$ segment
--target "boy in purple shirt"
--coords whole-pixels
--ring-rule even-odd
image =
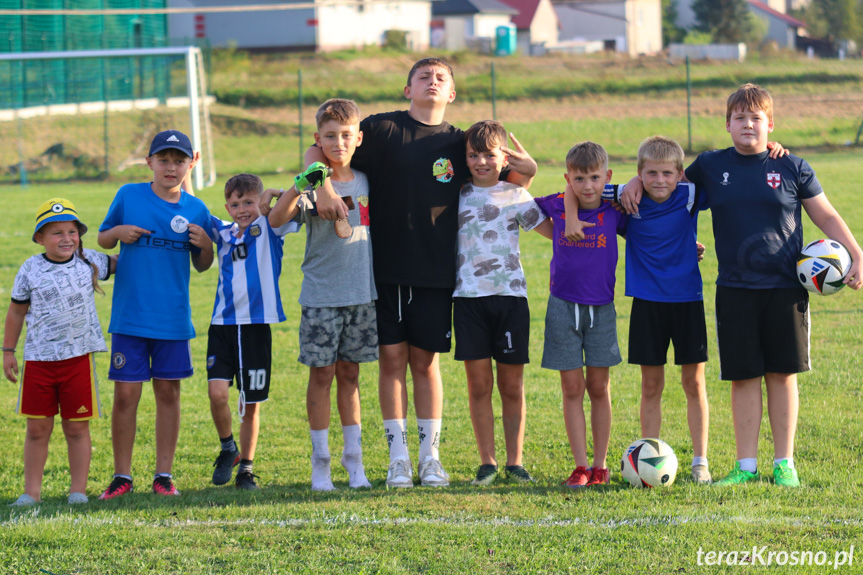
[[[564,193],[535,199],[541,210],[553,220],[554,231],[549,303],[547,310],[542,367],[560,371],[565,425],[576,467],[564,484],[569,487],[608,484],[610,475],[606,462],[611,426],[611,405],[609,391],[609,368],[622,362],[617,342],[614,288],[618,252],[615,234],[624,235],[626,218],[600,199],[605,186],[611,178],[606,151],[599,144],[584,142],[572,147],[566,158],[567,171],[565,179],[579,200],[579,220],[586,223],[583,240],[572,241],[565,238]],[[587,465],[586,427],[583,403],[585,389],[590,399],[594,450],[592,467]]]

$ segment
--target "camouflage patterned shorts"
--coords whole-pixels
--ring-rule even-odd
[[[373,302],[354,306],[313,308],[303,306],[299,332],[300,353],[298,361],[310,367],[324,367],[334,364],[338,360],[356,363],[372,362],[378,360],[378,341],[375,306]]]

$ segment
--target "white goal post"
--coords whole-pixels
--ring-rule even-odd
[[[201,152],[202,158],[193,171],[193,183],[197,189],[215,184],[216,172],[206,83],[201,50],[196,47],[167,47],[161,48],[110,49],[96,50],[32,52],[0,53],[0,61],[62,60],[170,56],[182,56],[185,62],[186,82],[189,113],[190,138],[195,149]],[[61,109],[66,108],[68,113],[80,113],[85,107],[84,103],[70,106],[58,105],[0,111],[11,119],[28,116],[63,113]],[[136,109],[148,107],[145,103],[105,101],[103,102],[87,102],[86,107],[90,112],[112,109],[121,109],[125,106]],[[170,129],[169,125],[161,129]]]

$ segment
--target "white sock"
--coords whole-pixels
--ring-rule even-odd
[[[407,419],[383,420],[385,434],[389,448],[390,462],[399,459],[410,461],[406,438],[406,431]]]
[[[694,456],[691,464],[693,468],[697,466],[702,465],[706,467],[708,467],[708,461],[706,457],[696,456]]]
[[[312,453],[311,460],[312,466],[311,487],[313,491],[330,491],[335,490],[331,480],[330,463],[330,456],[328,444],[328,428],[321,430],[310,430],[312,446]]]
[[[783,461],[787,462],[787,467],[790,469],[795,469],[794,461],[793,457],[788,457],[790,458],[786,458],[774,459],[774,467],[778,466]]]
[[[361,433],[361,424],[342,426],[344,442],[344,448],[341,463],[349,475],[349,485],[351,488],[372,487],[365,474],[362,458]]]
[[[753,473],[757,472],[757,458],[745,458],[737,461],[740,465],[741,470]]]
[[[439,452],[439,448],[442,419],[417,419],[417,423],[420,442],[419,449],[419,462],[423,462],[429,459],[440,459]]]

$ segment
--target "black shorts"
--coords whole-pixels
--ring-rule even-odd
[[[661,366],[666,364],[669,342],[674,344],[674,362],[677,366],[706,362],[708,357],[706,327],[703,301],[687,302],[657,302],[633,298],[629,328],[628,363],[649,366]]]
[[[757,290],[717,286],[716,297],[716,315],[721,379],[734,381],[761,377],[767,373],[791,374],[810,370],[809,351],[809,335],[810,329],[808,292],[801,288]]]
[[[447,353],[451,350],[452,288],[436,288],[401,286],[390,284],[376,283],[377,293],[376,308],[379,345],[390,345],[405,342],[424,350],[436,353]]]
[[[498,363],[509,364],[529,364],[529,342],[530,320],[527,298],[510,296],[489,296],[476,298],[454,297],[454,310],[453,319],[456,341],[455,360],[462,361],[494,358]]]
[[[207,368],[208,380],[227,380],[230,384],[236,378],[238,390],[245,394],[245,403],[259,403],[267,400],[270,386],[271,356],[272,338],[269,324],[237,325],[210,325],[208,333],[207,360]]]

